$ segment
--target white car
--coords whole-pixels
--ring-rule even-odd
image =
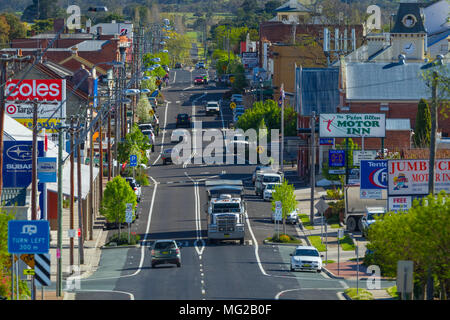
[[[189,132],[185,129],[176,129],[172,131],[171,139],[171,143],[178,143],[182,141],[182,140],[186,140],[189,136]]]
[[[152,152],[154,151],[155,141],[155,135],[153,131],[151,130],[141,130],[141,132],[149,138],[149,142],[152,146]]]
[[[208,114],[212,113],[213,114],[218,114],[220,113],[220,109],[219,102],[217,101],[208,101],[205,107],[205,113]]]
[[[267,185],[266,183],[263,193],[263,200],[266,201],[270,201],[272,198],[273,193],[275,190],[275,186],[280,185],[279,183],[268,183]]]
[[[323,255],[320,255],[318,251],[315,247],[311,246],[299,246],[295,248],[294,252],[290,254],[291,258],[290,269],[291,271],[295,271],[296,269],[313,271],[320,272],[322,271],[322,259]]]
[[[298,210],[297,208],[289,214],[286,218],[286,223],[295,224],[297,224],[299,220],[298,214]],[[275,212],[272,212],[272,223],[275,223],[277,219],[276,218]],[[281,223],[281,220],[277,220],[280,221]]]

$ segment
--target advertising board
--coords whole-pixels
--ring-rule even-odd
[[[328,137],[340,137],[344,138],[351,137],[385,137],[385,124],[386,122],[384,114],[359,114],[353,113],[347,114],[339,113],[337,114],[320,114],[319,134],[321,138]]]

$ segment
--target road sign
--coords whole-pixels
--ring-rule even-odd
[[[413,269],[414,265],[413,261],[403,261],[401,260],[397,262],[397,277],[396,281],[397,285],[397,292],[404,293],[412,293],[413,289]]]
[[[237,108],[236,107],[236,103],[235,102],[231,102],[230,104],[230,108],[233,109]]]
[[[125,216],[126,223],[132,223],[133,219],[133,217],[132,212],[126,212],[126,218]]]
[[[24,275],[35,275],[35,270],[33,269],[24,269],[23,272]]]
[[[48,253],[49,249],[49,221],[45,220],[10,220],[8,223],[8,253],[20,254],[27,253],[31,254],[44,253]]]
[[[50,254],[38,254],[36,255],[35,256],[35,281],[42,286],[49,286],[51,283],[51,279],[50,274],[51,276],[51,259]]]
[[[137,165],[137,155],[130,155],[130,159],[129,166],[132,167],[136,167]]]
[[[328,145],[333,146],[334,144],[334,138],[320,138],[319,143],[321,145]]]
[[[24,261],[29,267],[34,268],[35,264],[34,255],[32,254],[22,254],[20,257],[20,259]]]
[[[363,160],[375,160],[375,159],[377,155],[377,151],[375,150],[364,150],[366,151],[358,150],[353,150],[353,165],[356,166],[360,166],[360,161]]]
[[[48,183],[57,182],[57,158],[55,157],[39,157],[37,160],[38,168],[37,166],[38,178],[39,182],[44,183]]]
[[[330,150],[329,151],[329,167],[341,167],[345,166],[345,150],[336,150],[332,149]]]
[[[338,238],[340,239],[344,237],[344,229],[338,229]]]
[[[323,213],[329,208],[329,205],[327,204],[323,198],[321,198],[318,203],[316,203],[315,207],[318,211],[318,212],[322,214]]]

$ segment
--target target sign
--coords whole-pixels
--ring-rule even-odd
[[[10,115],[14,115],[15,114],[17,110],[16,106],[11,104],[10,106],[9,104],[6,108],[6,112]]]

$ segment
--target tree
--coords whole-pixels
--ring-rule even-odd
[[[9,36],[10,28],[5,17],[4,16],[0,16],[0,45],[6,45],[9,41]]]
[[[416,288],[415,292],[417,298],[423,298],[428,270],[431,270],[432,276],[437,280],[442,299],[447,299],[450,289],[450,257],[448,253],[450,242],[448,235],[450,228],[450,196],[442,191],[439,195],[435,196],[430,195],[420,201],[415,199],[412,206],[407,212],[390,212],[377,218],[368,231],[368,237],[369,243],[366,247],[373,252],[373,264],[379,265],[384,275],[396,277],[397,261],[402,260],[414,260],[414,280]]]
[[[35,20],[35,23],[31,26],[31,30],[37,33],[37,34],[53,30],[53,19],[48,19],[46,20]]]
[[[149,143],[149,138],[142,133],[137,124],[134,124],[129,133],[125,137],[124,141],[119,142],[118,149],[118,160],[122,163],[129,161],[130,155],[136,155],[138,164],[147,164],[148,160],[146,155],[146,151],[151,147]]]
[[[61,13],[61,9],[55,4],[53,0],[33,0],[33,3],[27,7],[25,9],[21,18],[22,21],[29,22],[31,23],[35,20],[47,20],[47,19],[60,17]]]
[[[281,201],[282,205],[283,232],[286,235],[286,226],[285,222],[288,215],[296,209],[297,205],[294,192],[294,186],[288,183],[288,181],[284,178],[282,184],[275,186],[273,194],[272,207],[272,211],[275,211],[275,205],[276,201]]]
[[[126,180],[120,176],[116,176],[114,179],[107,183],[104,194],[100,209],[100,213],[110,222],[115,222],[119,227],[118,235],[119,233],[119,239],[121,230],[120,225],[125,222],[126,207],[127,203],[131,203],[134,209],[137,203],[136,195],[134,191]]]
[[[9,27],[9,30],[8,39],[10,43],[12,39],[25,38],[27,34],[27,29],[25,24],[21,22],[19,18],[13,14],[11,13],[4,13],[0,15],[0,16],[5,18],[7,23]],[[1,30],[4,32],[3,27]]]
[[[418,105],[418,109],[416,117],[415,129],[413,137],[414,144],[416,148],[421,148],[428,147],[430,143],[431,123],[431,115],[429,106],[427,102],[423,99],[421,99]]]
[[[150,113],[151,107],[146,94],[141,94],[140,98],[139,96],[139,101],[137,105],[137,115],[140,123],[148,123],[151,119]]]

